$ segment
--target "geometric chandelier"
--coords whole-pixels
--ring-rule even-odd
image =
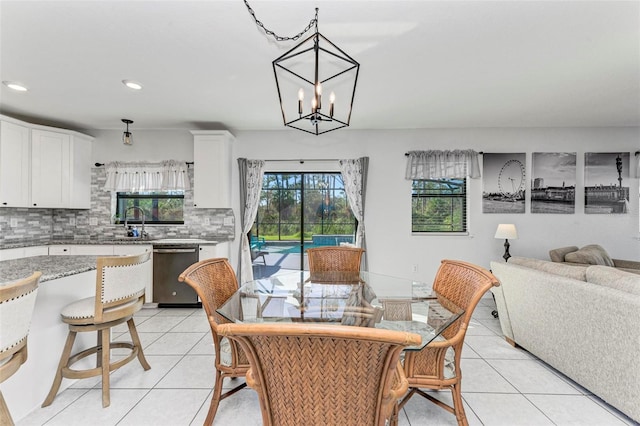
[[[316,32],[272,62],[283,120],[286,126],[317,135],[349,126],[360,64],[324,36],[318,30],[318,8],[315,9],[316,15],[304,31],[294,37],[281,37],[268,30],[255,17],[253,11],[245,0],[247,6],[257,25],[278,40],[296,40],[313,26]]]

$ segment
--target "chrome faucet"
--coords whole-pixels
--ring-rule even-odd
[[[143,238],[146,236],[145,229],[145,212],[142,208],[135,206],[131,206],[126,209],[124,213],[124,225],[125,229],[128,229],[128,222],[127,213],[131,210],[136,210],[140,212],[141,212],[142,218],[142,229],[140,233],[139,238]]]

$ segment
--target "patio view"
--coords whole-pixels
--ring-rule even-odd
[[[337,172],[333,173],[299,173],[265,173],[258,212],[250,237],[255,279],[270,276],[282,270],[301,270],[308,269],[305,252],[310,247],[338,245],[342,243],[353,243],[357,222],[349,206],[341,174]]]

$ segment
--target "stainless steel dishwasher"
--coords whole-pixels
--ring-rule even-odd
[[[189,285],[178,281],[178,276],[191,265],[198,261],[198,245],[190,244],[177,244],[175,245],[154,245],[153,254],[153,302],[158,303],[158,307],[201,307],[197,294]]]

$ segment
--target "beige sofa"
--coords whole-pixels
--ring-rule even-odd
[[[513,257],[507,262],[491,262],[492,273],[501,281],[501,286],[493,288],[503,334],[510,343],[519,345],[633,419],[640,422],[640,276],[601,265],[578,266],[525,258]]]
[[[613,259],[609,256],[605,249],[599,245],[595,244],[590,244],[579,249],[577,246],[570,246],[553,249],[549,251],[551,261],[560,263],[564,262],[579,265],[598,265],[614,267],[629,272],[640,274],[640,261]]]

